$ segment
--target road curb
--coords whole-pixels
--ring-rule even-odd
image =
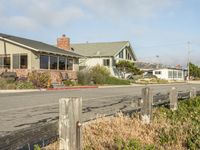
[[[58,88],[47,88],[48,91],[52,91],[63,90],[77,90],[75,89],[79,90],[77,89],[83,89],[96,88],[100,88],[97,86],[72,86],[72,87]]]
[[[21,90],[0,90],[0,93],[21,93],[32,92],[45,91],[47,90],[45,89],[25,89]]]

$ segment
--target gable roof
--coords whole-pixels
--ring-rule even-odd
[[[13,43],[18,44],[27,48],[29,48],[36,51],[41,52],[57,54],[69,56],[76,57],[80,57],[82,56],[72,51],[68,51],[64,50],[52,45],[44,43],[39,41],[23,38],[15,36],[5,34],[1,33],[0,32],[0,37],[4,39],[5,40],[12,42],[15,42]]]
[[[126,46],[130,46],[130,42],[128,41],[121,41],[117,42],[109,42],[93,43],[89,43],[75,44],[71,44],[71,46],[75,51],[76,52],[87,57],[102,56],[100,57],[105,56],[113,56],[117,54],[119,52]]]

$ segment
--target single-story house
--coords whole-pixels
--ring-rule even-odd
[[[185,69],[175,68],[163,68],[161,69],[157,69],[153,70],[153,75],[154,75],[159,78],[161,79],[170,80],[168,81],[172,80],[170,81],[174,80],[179,81],[183,81],[185,80],[187,75],[187,71]]]
[[[51,77],[52,81],[60,82],[61,78],[68,78],[76,81],[76,72],[79,68],[78,63],[81,56],[70,49],[70,42],[69,38],[65,37],[65,35],[62,37],[57,39],[57,47],[55,46],[38,41],[24,38],[5,34],[0,33],[0,73],[6,70],[9,71],[16,72],[18,77],[27,77],[28,73],[35,70],[41,72],[46,72],[46,71],[50,72]]]
[[[84,58],[80,58],[79,61],[80,68],[92,67],[97,65],[101,65],[107,67],[110,71],[112,76],[120,77],[122,76],[116,67],[116,63],[121,60],[126,60],[134,62],[137,60],[136,57],[136,56],[131,45],[129,41],[122,41],[118,42],[111,42],[93,43],[73,44],[71,44],[71,48],[77,53],[84,56]]]

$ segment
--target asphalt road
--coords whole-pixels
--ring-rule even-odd
[[[110,88],[90,89],[69,90],[59,91],[48,91],[25,93],[4,94],[0,94],[0,135],[3,135],[5,133],[10,132],[27,127],[35,123],[40,122],[45,120],[46,121],[54,119],[58,117],[58,99],[65,97],[83,97],[83,108],[87,107],[85,106],[95,107],[107,104],[111,105],[109,101],[113,103],[119,99],[116,97],[133,96],[141,96],[141,89],[145,86],[135,86],[133,87]],[[176,87],[180,91],[185,91],[195,87],[200,91],[200,84],[176,84],[172,85],[149,85],[153,90],[153,94],[160,93],[168,93],[172,86]],[[119,109],[114,104],[112,109]]]

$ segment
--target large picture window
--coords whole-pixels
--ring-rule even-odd
[[[67,58],[67,70],[73,70],[73,59],[71,58]]]
[[[50,55],[52,56],[44,55],[40,55],[40,69],[47,69],[58,70],[56,69],[61,70],[73,70],[73,58],[70,58],[66,59],[66,57],[62,56],[56,56]]]
[[[55,56],[50,56],[50,69],[57,69],[58,64],[57,57]]]
[[[7,56],[0,56],[0,68],[10,69],[11,60],[10,59],[10,55],[5,55]]]
[[[28,67],[28,58],[27,54],[13,54],[13,69],[27,69]]]
[[[59,57],[59,70],[65,70],[65,57]]]
[[[40,55],[40,69],[48,69],[49,56],[45,55]]]

